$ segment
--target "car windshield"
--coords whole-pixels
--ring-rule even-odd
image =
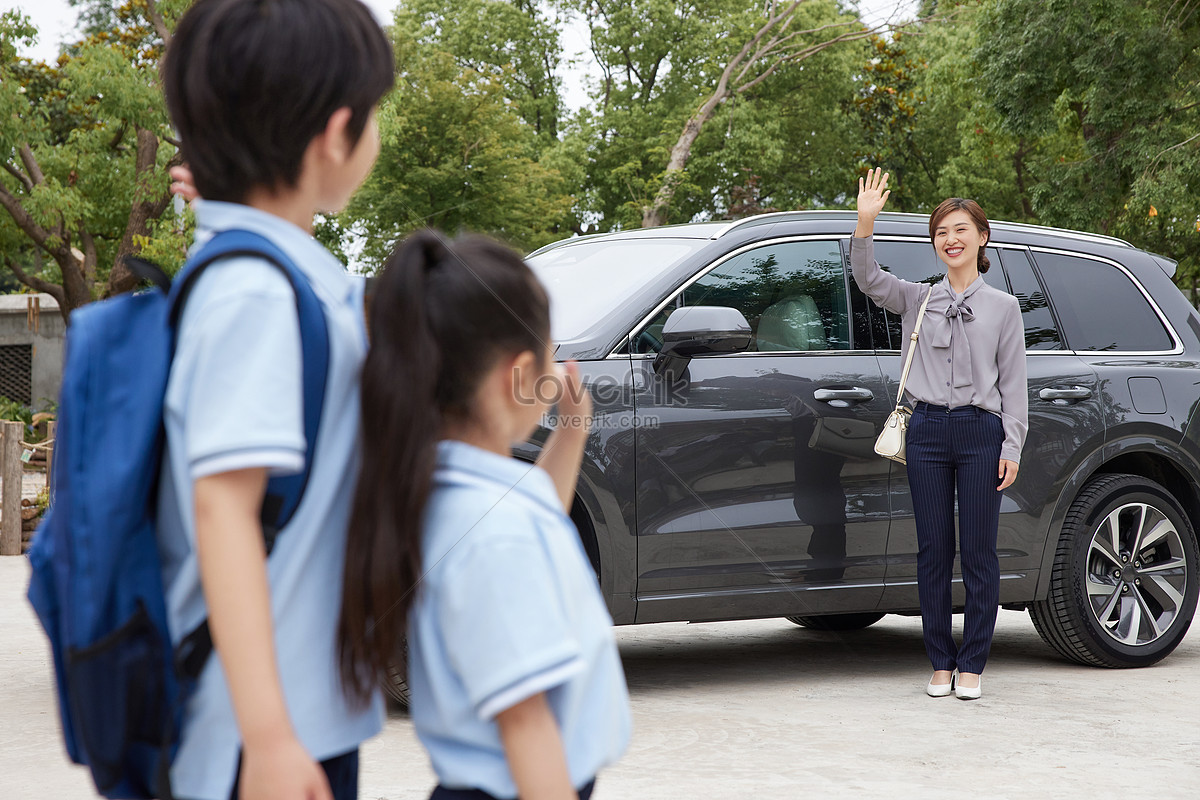
[[[651,280],[706,244],[704,239],[661,238],[645,239],[586,241],[562,246],[530,258],[528,262],[550,295],[552,336],[557,341],[570,341],[583,336],[640,286]]]

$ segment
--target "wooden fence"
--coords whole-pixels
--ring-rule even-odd
[[[27,526],[25,516],[34,517],[37,513],[36,508],[22,508],[22,487],[30,456],[41,450],[45,455],[46,486],[49,487],[55,434],[55,423],[49,423],[49,434],[45,442],[37,445],[30,445],[24,441],[25,423],[5,421],[0,423],[0,478],[3,487],[0,493],[0,555],[20,555],[23,551],[24,536],[23,528]]]

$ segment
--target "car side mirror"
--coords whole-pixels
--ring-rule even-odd
[[[735,308],[715,306],[691,306],[677,309],[669,315],[662,330],[662,347],[654,363],[654,370],[660,374],[667,374],[673,380],[679,376],[693,357],[701,355],[722,354],[744,351],[749,345],[752,337],[750,325],[742,313]]]

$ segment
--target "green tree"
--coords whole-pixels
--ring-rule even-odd
[[[186,4],[185,0],[129,0],[111,8],[110,27],[93,29],[85,39],[67,49],[54,65],[18,57],[18,44],[35,40],[37,33],[26,18],[12,11],[0,16],[0,150],[3,158],[0,187],[0,242],[5,264],[24,285],[56,297],[65,318],[73,309],[96,298],[129,290],[137,280],[123,265],[123,257],[150,249],[158,259],[168,255],[183,259],[183,236],[171,219],[162,219],[170,204],[166,169],[178,159],[158,83],[157,64],[169,35],[169,24]]]
[[[922,59],[911,52],[903,35],[898,33],[895,37],[873,36],[870,42],[870,57],[862,67],[862,74],[854,96],[848,101],[861,125],[863,148],[858,152],[865,167],[879,166],[888,170],[894,183],[890,199],[896,211],[917,211],[930,192],[928,187],[937,181],[935,169],[916,134],[919,121],[928,110],[928,104],[919,84],[919,75],[929,65]]]
[[[982,67],[982,88],[992,98],[1004,129],[1035,144],[1027,161],[1036,183],[1031,190],[1031,205],[1041,222],[1124,236],[1140,246],[1163,251],[1181,260],[1180,281],[1191,283],[1200,267],[1200,239],[1195,228],[1200,210],[1200,77],[1200,11],[1194,2],[1163,3],[1152,0],[994,0],[986,5],[981,21],[993,34],[980,39],[978,54]]]
[[[925,27],[912,45],[926,67],[917,74],[923,104],[914,138],[923,144],[937,171],[936,183],[918,208],[928,212],[945,197],[958,196],[975,198],[994,218],[1016,221],[1037,221],[1030,198],[1034,182],[1027,162],[1037,144],[1037,139],[1013,134],[1003,126],[999,113],[981,85],[980,66],[975,56],[981,39],[995,34],[979,23],[980,0],[960,0],[955,13]]]
[[[522,248],[534,248],[571,232],[574,187],[582,176],[567,162],[563,143],[542,141],[537,131],[514,106],[497,74],[464,65],[440,44],[399,23],[393,28],[393,44],[397,60],[397,87],[380,106],[381,155],[372,174],[340,220],[345,228],[364,238],[363,260],[369,265],[380,265],[396,239],[422,226],[490,233]]]
[[[1004,129],[993,103],[980,86],[980,68],[975,55],[981,37],[993,34],[979,25],[980,0],[927,1],[919,11],[924,20],[893,36],[874,39],[856,91],[850,103],[858,119],[864,146],[860,153],[863,168],[880,165],[893,175],[892,202],[899,211],[928,212],[947,196],[964,196],[976,199],[994,219],[1035,220],[1030,199],[1033,184],[1026,161],[1037,140],[1018,136]]]
[[[563,61],[558,19],[547,17],[547,9],[538,0],[402,0],[395,13],[395,24],[423,46],[449,55],[460,68],[494,79],[522,117],[548,146],[556,141],[562,112],[561,81],[556,72]]]
[[[762,211],[836,207],[843,204],[858,172],[856,153],[861,149],[862,131],[854,114],[847,110],[844,100],[855,90],[855,76],[865,45],[864,41],[842,44],[802,63],[786,64],[752,92],[725,103],[698,138],[687,171],[700,190],[696,196],[676,197],[674,204],[705,209],[710,215],[733,218]],[[814,3],[807,11],[816,12],[820,7]],[[828,6],[831,19],[835,11]]]
[[[824,205],[841,199],[854,174],[846,167],[854,152],[844,144],[857,138],[841,103],[850,90],[854,65],[861,62],[858,43],[872,35],[852,13],[833,0],[793,0],[768,3],[728,0],[700,3],[683,0],[561,0],[586,19],[601,77],[591,91],[596,104],[579,116],[579,131],[590,139],[585,216],[604,228],[642,226],[777,207]]]
[[[805,61],[840,43],[864,39],[873,35],[854,15],[809,20],[800,12],[818,6],[818,2],[770,0],[760,18],[755,14],[738,14],[728,21],[730,35],[709,43],[718,55],[713,65],[720,68],[719,75],[702,94],[702,102],[687,118],[678,137],[669,148],[667,162],[652,201],[643,208],[642,227],[652,227],[664,224],[678,187],[686,180],[686,169],[694,146],[703,129],[722,105],[739,96],[751,93],[784,67]],[[729,48],[720,47],[725,41],[731,43]]]
[[[586,183],[580,199],[581,230],[637,227],[641,222],[642,209],[653,194],[655,177],[666,163],[669,129],[678,129],[696,98],[697,75],[706,70],[705,44],[716,40],[720,15],[731,6],[730,0],[697,3],[668,0],[557,0],[558,7],[583,19],[589,30],[590,51],[601,74],[589,91],[593,103],[576,114],[566,132],[566,139],[582,157]]]

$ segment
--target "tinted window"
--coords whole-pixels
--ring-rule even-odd
[[[927,242],[901,242],[876,240],[874,244],[876,259],[883,269],[907,281],[934,284],[940,281],[946,269],[937,257],[932,245]],[[901,349],[901,320],[899,316],[885,311],[872,303],[874,345],[876,349]]]
[[[850,239],[842,239],[842,243],[844,267],[847,275],[847,284],[849,291],[851,310],[852,339],[854,348],[860,350],[868,350],[874,347],[872,330],[873,320],[872,303],[858,287],[850,276],[849,251]]]
[[[1107,263],[1081,257],[1035,252],[1034,256],[1068,347],[1079,351],[1115,351],[1150,352],[1173,349],[1172,340],[1144,295],[1123,271]]]
[[[748,351],[817,351],[850,349],[850,326],[847,304],[846,281],[839,244],[835,241],[793,242],[767,245],[736,256],[705,275],[688,287],[634,338],[634,353],[658,352],[662,328],[671,312],[680,307],[700,305],[733,307],[742,312],[755,334]]]
[[[1025,333],[1026,347],[1030,350],[1063,350],[1061,338],[1044,292],[1036,276],[1026,251],[1004,249],[1001,258],[1010,286],[1010,291],[1019,301]]]
[[[907,281],[932,285],[941,281],[947,270],[928,241],[875,241],[875,257],[883,269]],[[872,304],[874,341],[876,349],[901,350],[902,333],[900,316],[887,312]],[[985,279],[991,285],[1003,291],[1008,291],[999,269],[995,267],[999,262],[999,253],[993,248],[987,248],[986,253],[993,267]]]

